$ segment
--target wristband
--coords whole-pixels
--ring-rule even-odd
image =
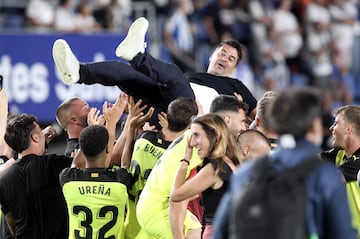
[[[185,159],[181,159],[180,162],[186,162],[188,166],[190,163],[190,161]]]

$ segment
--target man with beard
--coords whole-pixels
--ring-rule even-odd
[[[279,135],[279,144],[276,150],[265,158],[248,161],[240,166],[231,181],[228,192],[224,195],[215,215],[214,224],[214,238],[270,238],[291,238],[297,237],[292,235],[296,234],[300,238],[337,238],[356,238],[355,231],[351,225],[351,218],[345,190],[341,176],[335,166],[328,162],[318,162],[318,158],[323,135],[321,97],[319,91],[309,88],[286,88],[279,92],[269,107],[270,125],[273,131]],[[278,173],[269,175],[264,170],[272,172],[290,172],[294,177],[288,177],[281,183],[271,185],[271,176],[279,181]],[[290,181],[305,177],[305,190],[295,195],[291,193],[295,187]],[[287,188],[279,193],[279,198],[275,198],[265,192],[273,191],[268,189],[274,185]],[[355,122],[360,122],[360,112],[356,112],[357,121],[349,120],[345,124],[352,124],[346,134],[351,131],[355,131]],[[256,175],[261,175],[261,179],[267,178],[270,182],[261,188],[256,180]],[[305,197],[296,203],[293,197],[290,206],[280,200],[289,201],[290,196]],[[296,219],[301,218],[301,222],[295,222],[288,218],[290,214],[280,212],[286,208]],[[310,175],[304,175],[301,168],[305,164],[311,165],[305,169]],[[270,163],[271,167],[258,168],[261,162]],[[256,204],[244,203],[245,196],[251,202],[256,202]],[[291,222],[288,227],[284,224]],[[357,126],[356,135],[359,135]],[[355,140],[352,135],[350,140]],[[300,177],[295,176],[297,173]]]
[[[347,105],[336,109],[333,113],[335,119],[330,129],[332,133],[333,141],[333,149],[326,151],[321,154],[322,158],[334,162],[341,172],[344,180],[347,192],[349,204],[352,216],[352,221],[353,227],[357,229],[358,237],[360,236],[360,189],[357,183],[357,175],[360,169],[360,107],[353,105]]]
[[[234,95],[236,92],[249,106],[249,115],[252,120],[255,117],[256,99],[246,86],[240,81],[231,77],[242,57],[242,46],[238,41],[231,39],[222,41],[216,48],[210,57],[207,72],[194,72],[183,74],[179,67],[174,64],[165,63],[153,57],[145,51],[145,37],[149,23],[145,18],[141,17],[136,20],[131,26],[126,37],[119,45],[116,50],[116,55],[120,58],[129,62],[130,65],[120,61],[107,61],[92,63],[80,64],[65,40],[59,39],[54,42],[53,49],[53,58],[62,81],[66,84],[82,83],[89,85],[97,83],[108,86],[116,85],[123,91],[137,100],[141,99],[150,107],[154,107],[155,112],[150,121],[151,124],[159,126],[157,116],[160,112],[166,112],[168,106],[171,101],[179,97],[184,97],[200,101],[205,113],[207,113],[211,102],[214,98],[220,94]]]
[[[56,111],[56,119],[59,125],[66,131],[67,135],[67,147],[63,155],[70,156],[73,151],[79,148],[79,144],[78,140],[81,132],[87,125],[87,116],[90,110],[88,103],[77,97],[71,98],[64,101],[59,105]]]

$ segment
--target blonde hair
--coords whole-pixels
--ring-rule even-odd
[[[352,105],[346,105],[336,109],[333,111],[333,115],[336,117],[338,115],[342,115],[344,119],[347,123],[352,124],[355,131],[356,135],[360,136],[360,106]]]

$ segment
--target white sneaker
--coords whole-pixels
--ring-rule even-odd
[[[80,66],[79,62],[73,53],[70,47],[65,40],[61,39],[58,39],[54,42],[53,47],[53,58],[59,73],[60,73],[60,77],[64,84],[72,84],[76,83],[79,79],[80,77],[79,70]]]
[[[146,46],[145,37],[149,24],[148,20],[143,17],[140,17],[133,22],[130,27],[127,35],[124,40],[120,43],[116,49],[116,56],[128,61],[130,61],[139,53],[144,53],[145,51]]]

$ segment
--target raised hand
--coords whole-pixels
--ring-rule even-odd
[[[152,131],[156,132],[158,131],[155,125],[150,125],[150,124],[149,122],[145,122],[145,123],[142,128],[143,131]]]
[[[238,94],[239,93],[234,92],[234,96],[240,101],[243,102],[243,98],[242,95]]]
[[[4,88],[0,90],[0,147],[1,145],[1,139],[2,141],[5,133],[7,119],[8,113],[8,97]]]
[[[184,159],[187,159],[185,160],[190,161],[192,157],[193,147],[191,144],[191,142],[192,136],[190,136],[192,135],[188,136],[187,141],[187,146],[185,152]]]
[[[167,114],[163,112],[159,113],[161,114],[158,114],[159,123],[162,128],[162,130],[166,130],[168,129],[168,125]]]
[[[116,124],[120,117],[123,113],[127,105],[127,95],[123,93],[121,93],[114,104],[108,103],[110,102],[105,101],[103,105],[103,112],[106,123],[107,124],[112,123]]]
[[[149,120],[152,116],[154,112],[154,108],[152,106],[145,115],[143,112],[141,112],[132,118],[130,120],[130,126],[132,129],[136,129],[139,128],[145,124],[145,122]]]
[[[135,104],[134,99],[132,96],[129,96],[128,99],[128,110],[129,114],[128,115],[128,119],[130,119],[134,117],[147,108],[147,104],[143,105],[143,101],[141,99],[136,102]]]
[[[47,144],[54,138],[58,135],[55,128],[52,126],[50,125],[48,126],[41,131],[43,132],[45,136],[45,140]]]
[[[88,114],[87,121],[88,125],[103,125],[105,124],[105,120],[104,116],[100,114],[100,110],[94,107],[92,107],[89,112]]]

